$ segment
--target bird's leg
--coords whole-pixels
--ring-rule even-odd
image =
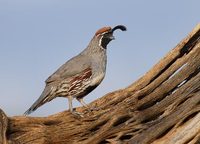
[[[83,98],[76,98],[83,106],[90,110],[90,108],[83,100]]]
[[[83,117],[83,115],[82,114],[78,112],[73,110],[72,102],[73,98],[74,97],[70,96],[68,98],[69,108],[70,112],[74,115],[76,116],[80,116]]]
[[[71,113],[73,112],[73,108],[72,103],[73,97],[71,96],[68,97],[69,109]]]
[[[83,106],[87,108],[90,112],[94,110],[99,110],[96,108],[90,107],[90,106],[86,104],[83,100],[83,98],[76,98]]]

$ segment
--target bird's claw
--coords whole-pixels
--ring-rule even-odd
[[[88,108],[84,111],[87,113],[87,112],[92,113],[95,111],[99,111],[100,109],[101,108],[93,107],[86,107]]]
[[[85,114],[75,111],[70,112],[75,116],[78,117],[85,117],[83,115]]]
[[[93,111],[99,111],[101,109],[97,107],[91,107],[90,110]]]

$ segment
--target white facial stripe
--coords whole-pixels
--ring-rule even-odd
[[[99,41],[99,46],[101,46],[101,44],[103,36],[102,35]]]
[[[98,35],[102,36],[101,37],[99,41],[99,46],[101,46],[102,39],[104,34],[108,33],[109,32],[104,32]]]

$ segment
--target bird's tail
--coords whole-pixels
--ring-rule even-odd
[[[38,101],[37,99],[33,104],[24,114],[24,115],[28,115],[34,111],[39,107],[45,103],[51,100],[50,98],[49,100],[50,96],[49,94],[51,93],[51,89],[48,87],[46,87],[39,98],[38,97]]]
[[[40,104],[39,99],[24,113],[24,115],[28,115],[32,113],[34,111],[39,107],[38,104],[39,102]]]

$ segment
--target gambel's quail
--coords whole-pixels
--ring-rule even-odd
[[[119,25],[113,28],[109,27],[104,27],[98,30],[90,42],[86,49],[85,49],[78,55],[74,57],[68,61],[63,65],[44,82],[46,82],[46,86],[38,100],[23,114],[27,115],[34,111],[39,107],[57,97],[64,97],[68,98],[69,108],[70,112],[75,115],[80,113],[73,111],[72,102],[73,98],[76,98],[81,104],[89,109],[89,106],[83,101],[83,97],[87,95],[99,85],[104,78],[106,70],[106,66],[107,60],[106,52],[107,46],[110,41],[114,39],[113,32],[118,29],[123,30],[121,31],[126,31],[126,27],[122,25]]]

